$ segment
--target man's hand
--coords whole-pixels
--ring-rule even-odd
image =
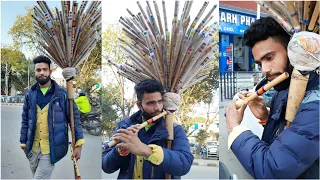
[[[117,147],[128,151],[133,154],[136,155],[142,156],[147,158],[148,157],[152,154],[152,151],[150,147],[143,143],[142,143],[138,137],[139,126],[138,125],[132,126],[127,129],[119,129],[117,134],[114,135],[114,140],[121,143],[117,144]]]
[[[21,148],[25,153],[26,151],[26,147],[25,146],[21,146]]]
[[[76,146],[73,152],[73,158],[74,156],[76,160],[79,160],[81,156],[81,154],[82,146],[78,146],[77,148]]]
[[[241,124],[241,123],[243,119],[244,111],[247,105],[245,104],[241,106],[237,111],[236,106],[236,100],[233,100],[232,103],[227,106],[226,111],[226,121],[228,132],[230,134],[233,129],[233,128]]]
[[[258,97],[248,103],[248,105],[253,114],[257,119],[264,120],[268,119],[269,112],[266,106],[266,104],[264,100],[261,96],[258,96]],[[246,96],[249,96],[253,93],[251,92],[245,91],[241,91],[239,94],[239,98],[241,99],[245,99]]]

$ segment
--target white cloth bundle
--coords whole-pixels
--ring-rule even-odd
[[[320,35],[319,35],[315,33],[303,31],[304,32],[295,33],[289,42],[287,50],[288,50],[288,55],[291,65],[296,69],[300,71],[313,71],[320,67],[320,61],[319,57],[320,53]]]
[[[163,95],[164,103],[164,109],[170,111],[174,111],[178,110],[178,109],[180,102],[180,95],[176,93],[168,92]]]

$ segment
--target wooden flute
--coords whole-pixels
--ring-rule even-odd
[[[240,99],[236,102],[236,108],[238,109],[244,104],[248,104],[248,103],[264,93],[273,87],[277,85],[282,82],[289,77],[289,73],[285,72],[279,76],[265,85],[260,88],[254,93],[253,93],[245,99],[244,100]]]
[[[139,129],[141,129],[147,126],[147,125],[152,123],[164,116],[168,114],[168,112],[167,111],[163,111],[163,112],[156,116],[153,116],[155,117],[149,119],[140,125]],[[111,142],[107,143],[104,147],[104,149],[108,149],[108,148],[112,147],[117,144],[117,142],[113,140]]]

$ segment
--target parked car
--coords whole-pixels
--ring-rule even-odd
[[[190,145],[190,150],[192,153],[193,154],[197,153],[196,152],[197,147],[198,147],[197,143],[192,143],[188,144]]]
[[[1,95],[1,102],[6,102],[8,97],[9,96],[3,95]]]
[[[17,96],[16,94],[17,100],[18,103],[23,103],[24,101],[25,96],[22,94],[18,94]]]
[[[207,159],[210,157],[215,157],[219,159],[219,149],[218,142],[216,141],[208,141],[202,148],[201,152],[202,156],[202,158]]]
[[[17,103],[18,102],[18,98],[15,96],[8,96],[7,101],[7,103]]]
[[[217,141],[210,141],[206,143],[206,144],[208,151],[208,157],[219,157],[219,154],[218,145]]]

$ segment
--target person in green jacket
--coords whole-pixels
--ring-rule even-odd
[[[77,104],[79,111],[83,114],[89,113],[91,110],[91,106],[89,101],[85,94],[85,92],[81,90],[79,94],[79,98],[76,99],[75,102]]]

